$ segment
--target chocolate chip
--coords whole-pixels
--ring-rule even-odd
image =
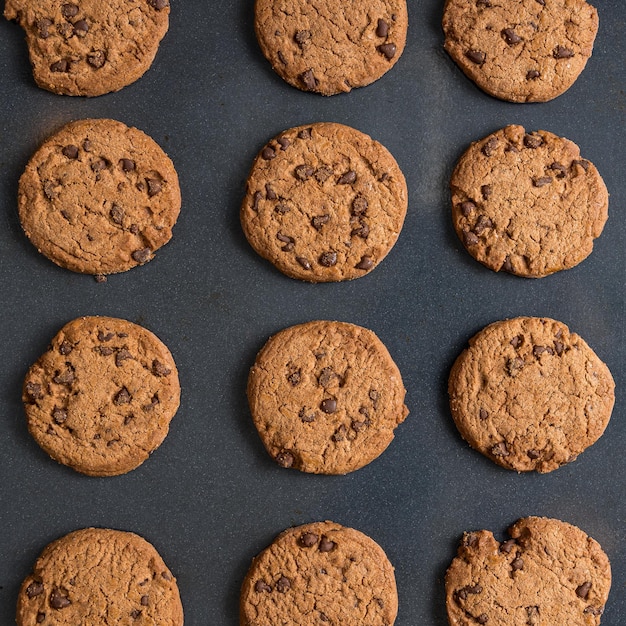
[[[293,466],[295,460],[294,456],[290,451],[284,450],[276,455],[275,460],[281,467],[285,468],[289,468]]]
[[[299,75],[299,78],[306,90],[313,91],[316,87],[318,83],[311,69],[309,69]]]
[[[481,51],[473,50],[469,50],[464,54],[469,60],[478,65],[482,65],[486,60],[486,53]]]
[[[474,224],[473,232],[477,235],[481,235],[484,231],[484,230],[493,228],[493,224],[491,219],[483,215],[479,215],[475,225]]]
[[[468,217],[476,208],[476,206],[474,202],[468,200],[461,203],[460,203],[459,207],[461,212],[463,216]]]
[[[579,166],[583,168],[583,170],[587,171],[590,165],[589,161],[583,159],[581,160],[576,160],[572,161],[572,166]]]
[[[49,37],[49,28],[53,25],[53,21],[47,18],[43,18],[35,22],[35,26],[37,29],[38,33],[37,33],[40,38],[45,39]]]
[[[535,149],[542,145],[544,143],[543,138],[539,135],[535,133],[525,134],[523,140],[524,146],[528,148]]]
[[[323,226],[329,222],[330,218],[330,214],[323,214],[325,215],[317,216],[313,217],[311,221],[312,226],[318,231],[321,231]]]
[[[73,348],[72,344],[67,340],[63,340],[60,345],[59,348],[59,353],[64,356],[68,355],[72,352]]]
[[[367,256],[363,256],[359,262],[355,267],[355,268],[360,270],[367,271],[371,270],[374,266],[374,262],[371,257]]]
[[[478,584],[471,586],[466,586],[455,591],[454,594],[456,600],[459,601],[459,600],[464,601],[467,599],[468,595],[476,595],[482,593],[483,589],[482,585]]]
[[[96,69],[103,67],[106,61],[106,53],[102,50],[95,50],[87,55],[87,63],[92,67]]]
[[[521,557],[517,557],[512,561],[511,566],[512,570],[515,571],[522,570],[524,566],[524,562],[522,558]]]
[[[296,261],[300,264],[303,269],[307,270],[311,270],[311,264],[308,259],[298,256],[297,258],[296,256]]]
[[[509,452],[505,443],[504,442],[500,442],[491,448],[491,453],[495,456],[500,457],[504,457],[509,456]]]
[[[478,624],[485,624],[487,623],[489,619],[487,614],[483,613],[476,617],[476,620]]]
[[[132,397],[126,387],[122,387],[114,397],[112,402],[117,406],[131,403]]]
[[[43,623],[44,619],[45,621],[46,614],[42,612],[38,612],[37,615],[36,619],[36,623]]]
[[[36,581],[32,581],[26,589],[26,594],[28,598],[32,598],[37,596],[44,592],[44,586],[42,582]]]
[[[329,620],[329,619],[324,613],[320,611],[319,614],[320,620],[323,622],[328,622]]]
[[[116,224],[121,225],[123,221],[124,213],[123,209],[118,205],[114,203],[109,213],[112,221]]]
[[[359,226],[351,231],[350,236],[358,236],[366,240],[370,231],[368,224],[361,220],[359,222]]]
[[[510,28],[502,29],[502,35],[505,41],[509,45],[514,45],[520,43],[522,39],[514,30]]]
[[[299,418],[305,423],[310,423],[314,421],[315,419],[315,414],[313,413],[309,413],[306,407],[304,407],[300,410],[299,414]]]
[[[134,171],[136,167],[136,165],[134,161],[130,159],[126,158],[122,158],[121,160],[120,158],[119,164],[122,170],[126,172]]]
[[[312,134],[312,129],[310,128],[306,128],[308,129],[303,129],[298,132],[297,137],[301,139],[305,139],[306,140],[311,138]]]
[[[53,378],[53,382],[60,384],[70,384],[74,381],[75,377],[74,373],[70,366],[63,372],[58,372]]]
[[[548,168],[549,169],[555,172],[556,172],[556,177],[560,179],[564,178],[567,174],[567,170],[565,166],[557,162],[553,162]]]
[[[303,46],[309,42],[312,36],[311,32],[307,30],[300,30],[295,33],[294,40],[301,46]]]
[[[153,178],[146,178],[147,189],[149,198],[156,195],[161,192],[162,188],[162,184],[160,180]]]
[[[382,38],[386,38],[388,34],[389,29],[388,24],[385,20],[379,18],[377,24],[376,32],[376,36]]]
[[[281,251],[287,252],[292,252],[295,246],[295,239],[292,238],[283,234],[279,231],[276,236],[278,240],[286,244],[281,247]]]
[[[50,65],[50,70],[53,72],[66,73],[70,68],[70,62],[66,59],[62,59],[55,62]]]
[[[319,264],[325,267],[331,267],[337,264],[337,253],[333,251],[328,251],[321,254],[319,258]]]
[[[299,539],[300,545],[304,547],[311,547],[317,544],[319,537],[314,533],[308,532],[302,534]]]
[[[106,342],[111,340],[115,335],[115,334],[111,332],[105,333],[103,331],[99,330],[97,336],[98,340],[101,342]]]
[[[472,532],[464,533],[463,540],[463,545],[467,547],[473,548],[477,547],[479,543],[479,539],[477,534]]]
[[[532,179],[533,185],[534,186],[538,188],[551,184],[552,180],[552,178],[548,176],[543,177],[535,178]]]
[[[524,339],[523,335],[517,335],[510,340],[510,344],[516,349],[523,344],[524,340]]]
[[[49,180],[45,180],[43,184],[43,191],[45,196],[48,200],[52,200],[58,196],[56,189],[56,184]]]
[[[315,171],[314,176],[317,181],[322,184],[329,178],[333,175],[333,171],[331,168],[326,166],[322,166]]]
[[[66,157],[70,159],[77,159],[79,154],[79,150],[77,146],[73,145],[66,145],[62,150],[62,154]]]
[[[265,146],[267,147],[264,147],[261,153],[262,158],[266,160],[271,160],[275,158],[276,154],[275,150],[270,146]]]
[[[347,431],[346,427],[342,424],[336,429],[335,433],[331,436],[332,441],[336,442],[340,442],[345,440],[347,432]]]
[[[481,194],[484,200],[486,201],[492,194],[492,186],[490,185],[485,185],[481,186]]]
[[[534,449],[532,449],[527,451],[527,455],[531,460],[535,460],[539,458],[540,458],[541,455],[539,451]]]
[[[301,379],[301,371],[302,370],[298,369],[288,375],[287,378],[291,385],[295,387],[296,386],[300,383]]]
[[[90,166],[93,172],[97,173],[107,168],[107,162],[106,160],[102,158],[98,158],[92,162]]]
[[[321,410],[325,413],[330,414],[336,412],[337,408],[337,403],[335,399],[331,398],[327,398],[322,401],[320,405]]]
[[[502,553],[506,554],[510,553],[517,543],[515,539],[509,539],[501,544],[499,549]]]
[[[543,6],[545,6],[545,0],[536,0],[536,2]]]
[[[143,595],[140,600],[140,604],[143,606],[148,606],[149,602],[149,596],[147,595]]]
[[[563,46],[558,45],[554,50],[553,55],[555,59],[571,58],[575,55],[574,51],[570,49]]]
[[[84,20],[79,20],[73,24],[74,29],[74,33],[78,36],[85,36],[89,30],[89,26],[86,20],[82,19]]]
[[[67,420],[68,416],[67,410],[59,408],[55,408],[52,413],[52,417],[55,423],[59,425],[63,424]]]
[[[368,426],[368,422],[367,420],[361,421],[357,421],[353,420],[351,423],[351,427],[356,433],[361,432],[367,428]]]
[[[586,607],[583,613],[588,614],[590,614],[596,616],[602,615],[604,611],[604,607],[596,607],[590,605],[590,606]]]
[[[166,7],[167,7],[169,3],[168,0],[148,0],[148,4],[152,7],[157,10],[161,10]]]
[[[467,230],[466,230],[464,231],[463,232],[463,240],[466,246],[471,246],[475,245],[479,243],[479,239],[475,233],[471,231]]]
[[[484,155],[488,157],[492,156],[498,145],[498,139],[495,137],[490,137],[482,147],[481,151]]]
[[[564,350],[564,345],[563,343],[559,341],[555,341],[554,343],[554,347],[555,351],[558,356],[561,356]]]
[[[511,377],[515,377],[523,368],[525,364],[524,360],[519,357],[514,357],[516,358],[509,359],[506,364],[506,368],[508,373]]]
[[[385,43],[377,46],[377,50],[383,54],[389,61],[396,55],[397,49],[396,45],[393,43]]]
[[[351,207],[351,211],[353,215],[364,215],[368,207],[368,203],[366,199],[362,196],[358,195],[353,199]]]
[[[357,176],[355,171],[354,170],[350,170],[342,175],[338,180],[337,183],[342,185],[345,184],[353,184],[356,180]]]
[[[287,577],[283,576],[281,576],[278,581],[277,580],[276,587],[277,591],[281,593],[285,593],[290,590],[291,586],[291,582]]]
[[[484,420],[488,418],[489,416],[489,415],[488,411],[483,408],[481,408],[479,412],[479,416],[481,420]]]
[[[171,574],[167,571],[163,571],[161,574],[162,578],[168,581],[171,581],[173,578]]]
[[[66,18],[74,17],[78,14],[79,10],[78,5],[69,3],[62,5],[61,10],[62,16]]]
[[[318,377],[318,384],[324,388],[328,387],[335,378],[337,378],[337,374],[335,373],[331,367],[324,367],[321,371]]]
[[[142,611],[138,609],[135,609],[130,612],[130,614],[131,618],[136,619],[140,617],[142,613]]]
[[[323,553],[329,552],[335,549],[337,544],[329,539],[323,535],[319,545],[319,551]]]
[[[537,345],[533,347],[533,354],[536,358],[540,358],[541,354],[546,353],[551,355],[555,354],[551,347],[545,346],[539,346]]]
[[[492,7],[491,0],[477,0],[476,2],[476,6],[479,7],[483,7],[488,8]]]
[[[511,273],[514,271],[512,263],[509,255],[507,255],[500,269]]]
[[[65,608],[71,604],[71,602],[68,597],[62,594],[58,589],[54,589],[51,594],[49,600],[50,605],[55,609],[61,609]]]
[[[152,364],[151,370],[152,374],[158,377],[163,377],[168,376],[171,372],[171,370],[159,361],[155,359]]]
[[[150,259],[151,255],[151,249],[146,247],[141,249],[135,250],[130,256],[138,263],[142,264],[146,262]]]
[[[271,586],[270,586],[262,580],[260,578],[255,584],[254,588],[257,593],[266,592],[271,592],[272,590]]]
[[[114,353],[115,350],[113,348],[106,346],[99,346],[98,349],[99,353],[103,356],[109,356]]]
[[[280,146],[281,151],[285,151],[291,144],[291,143],[287,137],[283,136],[277,139],[277,142]]]
[[[541,76],[540,72],[538,70],[534,69],[533,70],[529,70],[526,75],[526,79],[529,80],[535,80]]]
[[[115,363],[117,367],[122,367],[123,361],[129,359],[133,359],[132,354],[126,349],[120,349],[116,354],[115,359]]]
[[[314,173],[314,169],[312,167],[303,164],[296,167],[295,170],[295,176],[299,181],[305,181],[309,179]]]
[[[266,195],[266,199],[271,200],[277,200],[277,195],[271,187],[269,183],[266,183],[265,188]],[[256,206],[252,206],[253,210],[258,210],[258,202],[261,198],[261,193],[256,191],[255,198]],[[258,195],[258,201],[257,198],[257,193]]]

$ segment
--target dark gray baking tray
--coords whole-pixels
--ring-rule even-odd
[[[238,590],[252,557],[288,526],[327,518],[362,530],[381,544],[396,567],[400,604],[397,626],[446,626],[443,577],[463,530],[489,528],[501,537],[508,525],[526,514],[554,517],[576,524],[600,542],[612,560],[614,581],[602,626],[626,625],[626,448],[625,373],[626,179],[626,7],[623,0],[593,0],[601,15],[594,55],[574,87],[550,104],[507,104],[481,93],[455,66],[442,49],[441,0],[409,0],[410,28],[406,50],[393,70],[371,86],[329,98],[297,91],[274,74],[255,43],[251,0],[174,0],[170,28],[152,68],[141,80],[118,93],[91,99],[57,96],[38,89],[32,80],[21,28],[0,19],[0,352],[0,625],[12,624],[18,587],[46,543],[78,527],[97,526],[131,530],[153,542],[178,578],[188,625],[238,625]],[[372,274],[347,284],[309,285],[285,277],[252,251],[241,232],[238,213],[249,165],[262,144],[285,128],[318,120],[349,124],[381,141],[395,156],[407,177],[410,199],[405,227],[394,250]],[[173,240],[148,264],[98,284],[91,278],[60,269],[38,254],[21,232],[16,209],[17,181],[30,155],[44,138],[67,121],[87,117],[111,117],[144,130],[163,146],[178,167],[184,203]],[[448,413],[446,384],[449,367],[470,336],[492,321],[519,315],[549,316],[563,321],[584,338],[610,367],[617,383],[617,404],[605,435],[575,462],[548,475],[518,475],[495,466],[461,441]],[[387,451],[371,465],[345,477],[312,476],[282,469],[268,458],[251,422],[244,393],[248,369],[266,337],[284,327],[313,319],[341,319],[371,328],[385,342],[403,374],[411,413]],[[98,479],[84,477],[50,460],[29,437],[20,400],[23,375],[64,322],[85,313],[118,316],[143,324],[167,342],[179,366],[183,389],[182,404],[165,442],[142,467],[124,476]],[[457,240],[449,215],[448,176],[467,144],[511,122],[572,138],[601,172],[611,193],[609,221],[591,256],[574,269],[535,281],[492,273],[471,259]]]

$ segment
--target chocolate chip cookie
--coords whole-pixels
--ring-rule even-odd
[[[446,574],[446,602],[449,624],[453,626],[474,626],[481,623],[490,626],[540,626],[556,625],[579,626],[598,626],[608,597],[611,583],[611,572],[609,560],[598,543],[577,527],[555,519],[529,517],[518,520],[509,530],[510,539],[499,543],[489,530],[465,533],[454,559]]]
[[[592,252],[594,239],[600,236],[608,216],[608,193],[600,174],[591,162],[581,157],[579,148],[572,142],[546,131],[528,132],[521,126],[514,125],[506,127],[471,145],[459,160],[451,178],[452,216],[455,230],[469,253],[482,264],[495,271],[503,270],[524,277],[538,278],[577,265]]]
[[[520,471],[549,472],[573,460],[602,435],[610,418],[615,399],[613,378],[608,368],[582,339],[561,322],[544,318],[521,317],[491,324],[474,336],[453,365],[449,379],[449,393],[452,416],[462,436],[474,448],[504,468]]]
[[[292,467],[306,472],[328,474],[344,474],[360,468],[378,457],[392,441],[395,429],[407,416],[408,410],[404,404],[405,391],[399,371],[386,348],[373,332],[362,327],[342,322],[314,321],[288,328],[271,337],[259,353],[249,375],[247,392],[253,421],[269,454],[282,467]]]
[[[82,473],[94,476],[108,476],[126,473],[141,464],[162,443],[168,432],[170,422],[179,407],[180,389],[175,363],[167,347],[151,332],[128,321],[106,317],[82,317],[67,323],[53,339],[49,348],[29,370],[24,380],[23,397],[29,431],[41,447],[54,459]]]
[[[394,569],[380,546],[361,532],[328,521],[308,524],[289,529],[280,534],[270,546],[254,559],[242,586],[240,605],[240,626],[265,626],[269,624],[296,624],[300,626],[318,626],[322,624],[341,624],[347,626],[392,626],[396,617],[398,606]]]
[[[116,624],[120,626],[136,626],[140,624],[149,624],[157,626],[183,626],[183,610],[176,581],[154,547],[136,534],[116,530],[87,528],[72,532],[48,545],[37,560],[30,575],[24,580],[18,596],[16,621],[19,626],[43,625],[60,626],[71,624]]]
[[[99,275],[121,272],[150,261],[157,250],[169,241],[180,210],[181,200],[178,177],[170,159],[152,139],[139,130],[110,119],[86,119],[67,124],[43,143],[30,160],[19,182],[18,202],[20,219],[25,233],[41,253],[60,266],[76,272]]]
[[[408,22],[406,0],[360,0],[349,2],[338,0],[294,0],[286,4],[268,0],[255,0],[255,29],[262,52],[279,75],[291,85],[305,91],[316,92],[328,96],[370,84],[387,72],[398,60],[405,46]]]
[[[59,0],[6,0],[4,15],[8,20],[16,20],[25,31],[35,81],[40,87],[55,93],[69,95],[96,96],[119,90],[140,78],[151,66],[161,40],[169,28],[169,0],[82,0],[74,2]]]
[[[404,177],[392,155],[379,143],[355,129],[337,123],[319,123],[287,130],[268,143],[257,156],[248,178],[246,194],[241,209],[241,222],[248,241],[256,251],[288,276],[311,282],[341,281],[361,277],[375,268],[388,253],[395,243],[401,230],[407,210],[407,189]]]
[[[467,76],[483,90],[494,97],[513,102],[541,102],[550,100],[560,95],[572,85],[584,68],[591,54],[598,27],[598,15],[596,9],[583,0],[447,0],[443,17],[446,50]]]

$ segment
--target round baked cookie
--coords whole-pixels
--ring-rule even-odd
[[[452,218],[455,230],[469,253],[482,264],[495,271],[503,270],[523,277],[538,278],[577,265],[591,253],[594,239],[600,235],[608,217],[608,193],[602,178],[593,164],[580,156],[579,148],[572,142],[546,131],[528,132],[521,126],[513,125],[504,128],[471,145],[460,159],[451,177]]]
[[[4,15],[8,20],[16,20],[25,31],[34,78],[38,86],[55,93],[69,95],[96,96],[119,90],[140,78],[151,66],[161,40],[169,28],[169,0],[83,0],[72,2],[61,0],[6,0]]]
[[[289,529],[280,534],[269,547],[254,559],[242,586],[240,604],[240,626],[265,626],[269,624],[296,624],[300,626],[319,626],[323,624],[341,624],[345,626],[392,626],[397,615],[398,605],[394,569],[381,547],[370,538],[358,531],[328,521],[308,524]]]
[[[578,528],[560,520],[536,517],[519,519],[508,531],[511,538],[499,543],[489,530],[465,533],[457,552],[447,572],[445,582],[448,619],[451,626],[475,626],[482,623],[491,626],[546,626],[550,625],[585,626],[599,626],[611,583],[611,572],[609,560],[598,543]]]
[[[381,144],[355,129],[336,123],[317,123],[287,130],[267,144],[256,157],[248,178],[246,193],[241,209],[241,222],[248,241],[256,251],[288,276],[311,282],[341,281],[361,277],[376,267],[394,245],[402,228],[407,209],[407,189],[405,179],[394,158]]]
[[[338,0],[293,0],[289,2],[270,0],[255,0],[255,29],[262,52],[275,70],[285,81],[301,90],[315,92],[328,96],[367,85],[377,80],[397,62],[405,47],[408,23],[406,0],[360,0],[349,2]]]
[[[314,321],[287,328],[270,338],[259,353],[249,375],[247,391],[253,421],[269,454],[282,467],[292,467],[305,472],[328,474],[343,474],[359,469],[379,456],[393,440],[395,428],[409,415],[404,403],[405,391],[399,371],[386,348],[372,331],[352,324],[329,321]]]
[[[598,27],[598,15],[596,9],[583,0],[447,0],[443,16],[443,28],[445,36],[445,48],[463,72],[483,90],[494,97],[513,102],[541,102],[550,100],[560,95],[572,85],[584,68],[591,54]]]
[[[614,383],[610,371],[586,343],[563,323],[547,318],[520,317],[491,324],[469,340],[469,348],[461,353],[452,367],[449,379],[449,393],[451,413],[462,436],[472,447],[503,467],[521,472],[535,470],[545,474],[573,460],[600,437],[608,424],[614,403]]]
[[[180,389],[175,363],[169,350],[154,334],[142,327],[124,320],[106,317],[81,317],[66,324],[53,339],[49,348],[30,368],[24,380],[23,397],[29,431],[41,447],[54,459],[82,473],[94,476],[106,476],[123,474],[137,467],[162,443],[168,432],[170,422],[179,407]]]
[[[45,141],[32,157],[20,179],[18,196],[19,216],[25,233],[41,253],[60,266],[78,272],[97,275],[121,272],[151,260],[156,250],[169,241],[180,210],[181,200],[178,178],[172,162],[159,146],[143,132],[110,119],[88,119],[69,123]]]
[[[116,530],[87,528],[72,532],[48,545],[37,560],[30,575],[23,582],[18,597],[16,622],[20,626],[32,626],[36,624],[47,626],[65,626],[69,624],[115,624],[121,626],[153,625],[158,626],[183,626],[183,609],[175,579],[154,547],[138,535]]]

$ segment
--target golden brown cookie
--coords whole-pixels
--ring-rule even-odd
[[[379,143],[355,129],[337,123],[318,123],[287,130],[266,145],[257,156],[248,178],[246,193],[241,209],[241,222],[248,241],[256,251],[288,276],[311,282],[341,281],[361,277],[375,268],[395,244],[403,224],[407,209],[407,191],[405,179],[392,155]]]
[[[271,337],[258,355],[248,378],[248,397],[253,420],[269,454],[279,465],[313,473],[342,474],[359,469],[376,458],[388,447],[394,436],[394,430],[407,416],[408,410],[404,404],[405,391],[399,371],[386,348],[371,330],[343,322],[314,321],[288,328]]]
[[[287,3],[270,0],[255,0],[255,29],[262,52],[279,75],[290,84],[302,90],[332,95],[370,84],[382,76],[397,62],[405,46],[408,23],[406,0],[353,0],[347,3],[340,0],[293,0]]]
[[[451,177],[452,211],[453,223],[457,234],[470,254],[481,263],[495,271],[503,270],[524,277],[541,277],[577,265],[592,252],[594,239],[600,236],[608,216],[608,192],[600,175],[594,165],[581,157],[579,149],[573,142],[545,131],[527,133],[522,126],[508,126],[472,144],[460,159]]]
[[[94,476],[106,476],[123,474],[137,467],[162,443],[168,432],[170,422],[179,407],[180,389],[176,367],[170,351],[154,334],[142,327],[124,320],[105,317],[81,317],[66,324],[53,339],[50,347],[29,370],[24,380],[23,397],[29,431],[41,447],[54,459],[82,473]]]
[[[157,250],[169,241],[180,210],[181,200],[178,177],[170,159],[152,139],[139,130],[110,119],[87,119],[70,123],[46,140],[30,160],[19,182],[18,202],[20,219],[25,233],[38,250],[55,263],[72,271],[96,275],[121,272],[150,261]]]
[[[283,624],[292,624],[300,626],[322,626],[326,624],[341,624],[345,626],[392,626],[399,608],[393,567],[379,545],[359,531],[328,521],[308,524],[289,529],[280,534],[269,547],[254,559],[242,586],[240,602],[240,626],[263,626]]]
[[[61,0],[6,0],[4,14],[7,19],[17,21],[24,30],[35,80],[40,87],[58,94],[96,96],[119,90],[140,78],[151,66],[161,40],[167,31],[169,20],[169,0],[83,0],[72,2]]]
[[[34,565],[32,573],[24,580],[18,596],[17,626],[54,626],[110,624],[121,626],[151,625],[156,626],[183,626],[183,610],[176,581],[154,547],[136,534],[116,530],[88,528],[75,531],[53,542],[46,547]]]
[[[449,376],[449,393],[452,416],[463,438],[474,448],[503,467],[519,471],[549,472],[573,460],[602,435],[610,418],[615,399],[613,378],[607,367],[578,335],[571,333],[564,323],[545,318],[522,317],[491,324],[470,339],[469,346],[456,360]]]
[[[466,75],[488,94],[501,99],[516,102],[541,102],[551,100],[566,91],[575,81],[584,68],[591,54],[598,27],[598,15],[596,9],[583,0],[447,0],[443,17],[443,28],[445,36],[445,48]]]
[[[446,573],[446,604],[450,626],[599,626],[611,585],[611,572],[609,560],[598,543],[575,526],[555,519],[529,517],[518,520],[508,531],[511,539],[499,543],[488,530],[465,533],[455,558]]]

